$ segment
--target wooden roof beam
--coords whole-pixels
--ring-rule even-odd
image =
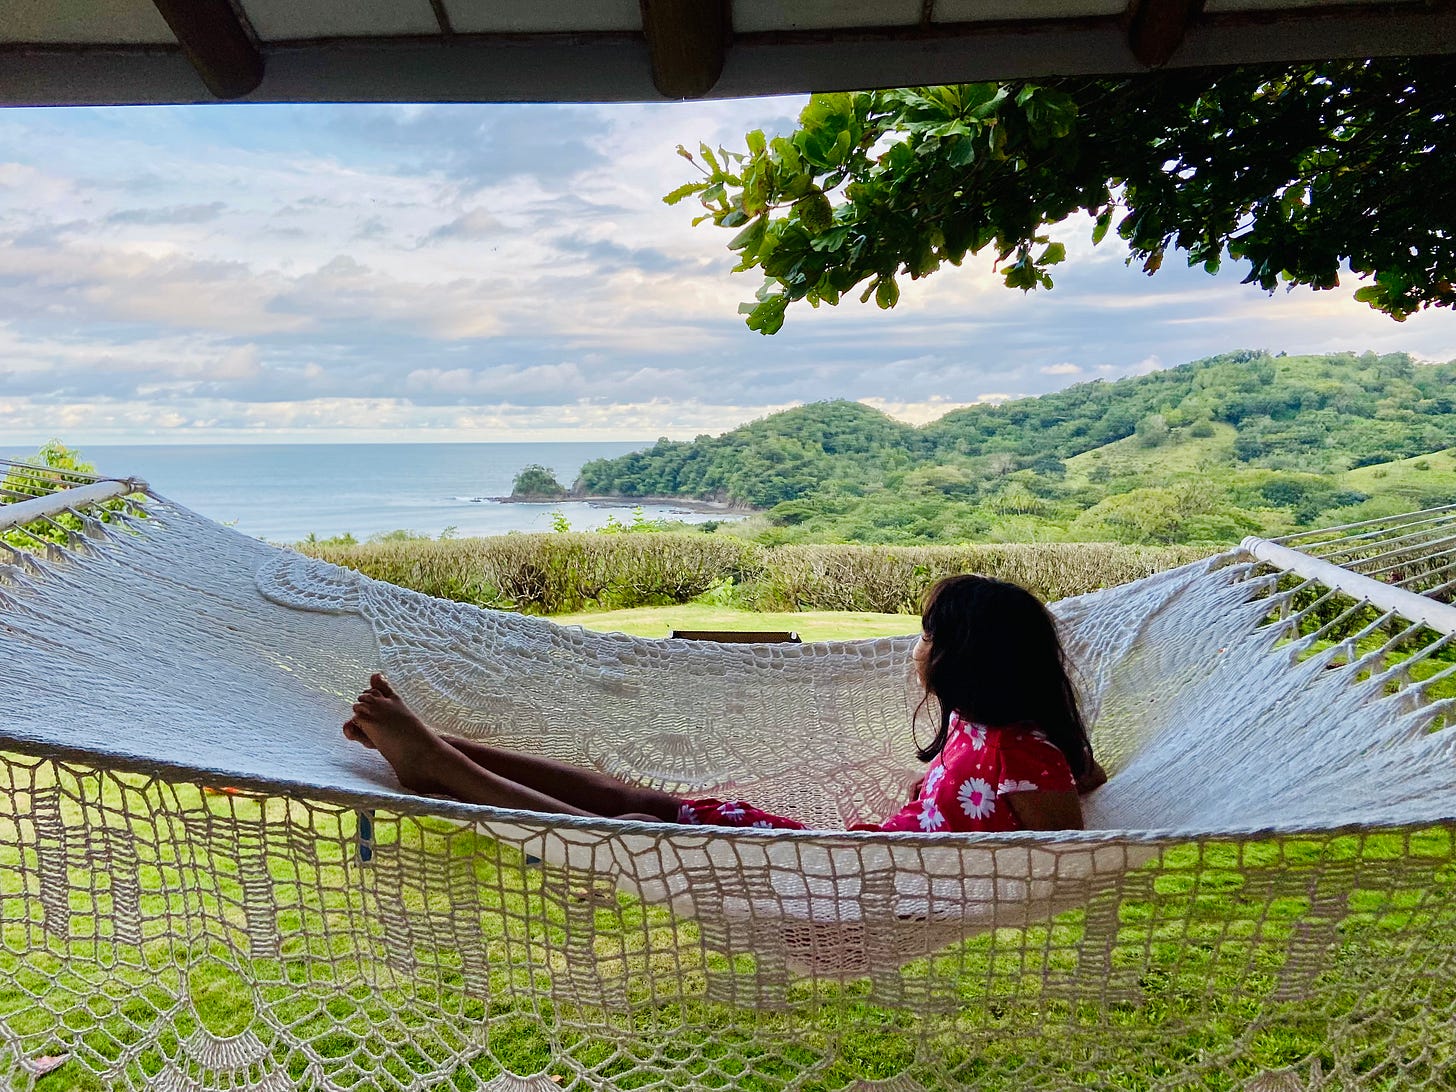
[[[233,99],[248,94],[260,85],[264,72],[263,57],[228,0],[153,0],[155,6],[177,39],[184,53],[210,92],[219,99]]]
[[[650,53],[653,83],[664,97],[672,99],[698,98],[709,92],[721,76],[731,32],[731,0],[640,0],[643,27]]]
[[[1128,42],[1132,53],[1140,63],[1150,68],[1160,68],[1170,60],[1203,10],[1205,0],[1132,0],[1128,13],[1129,19]]]

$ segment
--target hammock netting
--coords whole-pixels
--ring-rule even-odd
[[[426,597],[246,538],[150,493],[11,468],[9,499],[33,506],[0,540],[0,747],[0,1073],[12,1088],[239,1089],[855,1089],[1448,1089],[1456,1085],[1456,657],[1450,623],[1456,508],[1245,547],[1131,584],[1055,603],[1110,783],[1085,799],[1087,831],[985,835],[844,833],[845,824],[897,809],[915,776],[908,638],[793,645],[719,645],[600,634]],[[405,794],[379,756],[346,741],[338,730],[368,673],[382,669],[426,719],[451,732],[580,763],[692,795],[744,798],[824,828],[805,832],[728,831],[509,812]],[[24,500],[64,485],[76,503]]]

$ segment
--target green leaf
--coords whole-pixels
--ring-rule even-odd
[[[1053,242],[1046,246],[1039,261],[1043,265],[1049,265],[1058,264],[1066,259],[1066,250],[1065,245],[1059,242]]]
[[[977,151],[977,144],[975,140],[967,136],[962,136],[948,142],[948,150],[946,154],[946,162],[953,167],[964,167],[969,165],[976,159]]]
[[[812,249],[821,253],[833,253],[838,251],[847,240],[850,234],[850,228],[846,226],[841,226],[814,238],[811,242]]]
[[[703,184],[699,182],[690,182],[678,187],[663,197],[664,204],[675,205],[703,188]]]
[[[878,307],[883,310],[892,309],[898,301],[900,294],[898,286],[893,277],[884,277],[879,280],[875,288],[875,300]]]
[[[795,202],[793,209],[806,230],[815,235],[828,231],[833,223],[833,208],[827,196],[821,191],[816,190]]]
[[[750,310],[746,322],[749,328],[767,336],[778,332],[782,327],[788,300],[787,296],[782,294],[773,294]]]
[[[763,238],[767,227],[768,216],[762,215],[755,219],[733,237],[728,244],[728,249],[735,251],[744,249],[755,250]]]

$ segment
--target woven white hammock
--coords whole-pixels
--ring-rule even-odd
[[[0,743],[0,1070],[17,1088],[35,1085],[42,1055],[70,1054],[67,1082],[88,1069],[107,1087],[193,1089],[757,1087],[776,1089],[1451,1087],[1456,1077],[1456,735],[1452,731],[1456,508],[1244,548],[1132,584],[1055,604],[1111,782],[1086,800],[1088,831],[977,836],[844,833],[846,823],[895,811],[915,777],[907,638],[745,647],[634,639],[436,600],[253,541],[128,484],[64,476],[68,491],[0,508],[14,546],[0,546],[0,657],[7,683]],[[806,832],[729,831],[507,812],[403,794],[383,760],[340,735],[352,695],[378,669],[437,727],[699,795],[738,796],[825,828]]]

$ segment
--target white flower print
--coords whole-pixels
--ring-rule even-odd
[[[696,809],[689,803],[685,802],[681,804],[678,815],[678,822],[681,824],[688,824],[692,825],[701,823]]]
[[[960,719],[959,725],[968,743],[973,750],[983,750],[986,745],[987,730],[986,726]]]
[[[965,814],[972,819],[981,819],[995,812],[996,802],[995,795],[990,784],[981,778],[971,777],[961,784],[957,793],[958,800]]]
[[[918,818],[920,827],[924,831],[929,832],[937,830],[944,825],[944,817],[934,800],[928,798],[923,801],[920,814]]]
[[[774,829],[772,822],[766,819],[759,819],[754,821],[751,825],[753,828],[768,829]]]
[[[721,817],[732,822],[736,822],[744,818],[745,814],[744,808],[742,804],[738,802],[725,802],[720,806],[718,810]]]
[[[946,773],[943,766],[937,765],[927,773],[924,779],[921,792],[921,798],[932,796]]]
[[[1028,780],[1008,779],[1001,782],[996,789],[998,795],[1028,791],[1039,791],[1039,784]]]

